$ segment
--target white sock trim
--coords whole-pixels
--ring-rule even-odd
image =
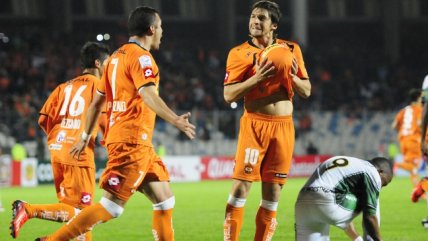
[[[234,207],[241,208],[239,207],[244,207],[246,200],[245,198],[238,198],[234,197],[231,195],[229,195],[227,203],[232,206]]]
[[[353,241],[363,241],[363,238],[360,236],[359,236]]]
[[[124,210],[125,209],[114,202],[104,197],[102,197],[99,203],[114,217],[116,218],[119,217],[123,212]]]
[[[153,206],[153,210],[166,210],[174,208],[175,204],[175,198],[173,195],[172,197],[162,202],[151,205]]]
[[[264,200],[262,199],[260,203],[260,206],[268,210],[273,211],[277,211],[278,203],[279,202],[275,202]]]

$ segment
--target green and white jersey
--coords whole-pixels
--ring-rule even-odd
[[[381,179],[377,170],[372,164],[365,160],[347,156],[336,156],[327,160],[319,166],[312,176],[308,180],[303,189],[321,191],[334,194],[336,204],[346,209],[357,213],[362,211],[366,214],[376,214],[379,194],[381,187]]]

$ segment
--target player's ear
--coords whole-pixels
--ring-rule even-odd
[[[148,36],[152,36],[154,34],[156,29],[154,25],[151,25],[148,30],[147,33]]]
[[[278,24],[274,23],[271,25],[271,29],[274,31],[278,28]]]
[[[96,68],[100,68],[102,64],[100,60],[98,59],[96,59],[95,62],[95,66]]]

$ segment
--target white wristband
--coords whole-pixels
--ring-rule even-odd
[[[85,141],[87,141],[91,136],[92,135],[88,135],[84,130],[81,135],[81,139]]]
[[[360,236],[359,236],[353,241],[363,241],[363,238]]]

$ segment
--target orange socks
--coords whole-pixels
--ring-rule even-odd
[[[36,204],[34,205],[26,203],[24,207],[26,211],[30,218],[37,218],[54,221],[61,222],[66,222],[70,220],[75,214],[75,209],[73,206],[66,204],[62,203],[50,204]]]
[[[68,241],[78,236],[91,230],[96,225],[100,223],[106,222],[114,217],[112,215],[111,213],[99,203],[90,206],[83,209],[80,213],[70,220],[70,222],[58,229],[53,235],[49,236],[48,240],[63,241]]]
[[[271,241],[277,226],[276,216],[277,202],[273,202],[262,200],[262,203],[257,213],[256,220],[256,231],[254,239],[254,241]]]
[[[227,204],[226,209],[224,225],[224,241],[237,241],[240,233],[241,228],[243,221],[244,211],[244,207],[235,207],[229,204]]]
[[[174,239],[174,232],[172,222],[172,215],[173,209],[169,209],[167,210],[153,210],[152,226],[152,230],[155,241],[173,241]]]
[[[173,196],[159,203],[153,204],[152,231],[155,241],[174,241],[174,233],[172,221],[172,215],[173,209],[175,205],[175,197]]]

